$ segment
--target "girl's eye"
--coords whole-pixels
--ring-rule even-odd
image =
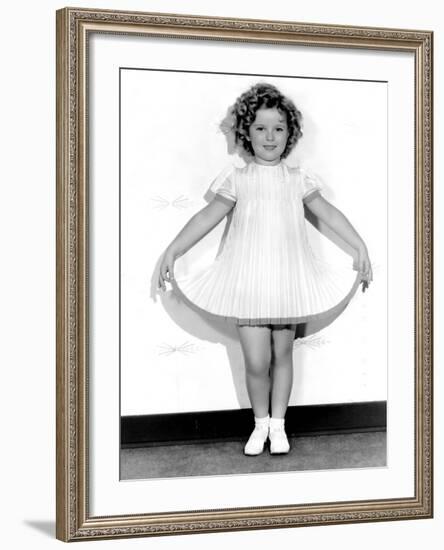
[[[256,126],[255,129],[256,131],[260,132],[265,130],[265,127],[260,126]],[[279,132],[283,132],[285,129],[282,127],[278,127],[274,129]]]

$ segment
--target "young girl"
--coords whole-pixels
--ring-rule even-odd
[[[283,162],[301,136],[301,114],[291,100],[283,96],[277,87],[259,82],[237,98],[232,111],[235,139],[248,161],[244,168],[235,167],[219,176],[212,186],[215,196],[211,202],[191,218],[164,252],[159,269],[159,288],[165,291],[165,280],[171,284],[174,292],[186,303],[201,313],[232,321],[236,324],[244,357],[247,389],[254,415],[255,427],[244,448],[245,455],[257,455],[263,452],[265,443],[269,438],[271,454],[288,453],[290,446],[285,432],[284,423],[293,381],[293,343],[295,338],[315,332],[328,325],[342,312],[361,283],[363,292],[372,280],[372,271],[366,245],[345,216],[322,196],[319,181],[300,168],[293,168]],[[307,237],[304,215],[304,205],[357,251],[356,274],[350,268],[347,276],[340,277],[313,255]],[[174,276],[174,262],[208,233],[229,213],[231,222],[222,247],[211,266],[197,274],[178,280]]]

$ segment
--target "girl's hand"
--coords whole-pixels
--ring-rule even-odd
[[[175,255],[167,249],[162,258],[159,270],[158,288],[164,291],[166,290],[165,281],[170,282],[174,279],[174,269]]]
[[[357,268],[361,274],[362,288],[362,293],[368,288],[370,283],[373,279],[372,269],[371,264],[368,253],[366,246],[358,249]]]

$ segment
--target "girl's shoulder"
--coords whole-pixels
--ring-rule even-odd
[[[286,164],[287,170],[291,176],[296,176],[302,179],[317,179],[315,172],[309,167],[305,165],[290,165]]]
[[[283,162],[290,174],[292,174],[303,175],[309,173],[310,171],[305,165],[299,164],[288,164],[285,162]]]
[[[249,165],[240,161],[231,161],[222,168],[217,177],[218,181],[230,179],[233,182],[242,181],[248,174]]]
[[[289,165],[285,164],[286,167],[290,175],[298,175],[302,173],[303,169],[298,165]]]
[[[313,170],[306,166],[296,165],[298,166],[287,166],[289,175],[289,180],[297,186],[301,191],[304,196],[308,196],[309,193],[315,190],[322,192],[323,186],[319,177]]]
[[[219,172],[216,177],[217,180],[222,181],[228,179],[236,180],[238,176],[246,172],[246,166],[234,162],[230,162],[224,166]]]
[[[218,171],[211,184],[209,190],[215,194],[223,188],[230,189],[235,193],[236,184],[237,179],[238,181],[238,176],[242,171],[244,167],[239,165],[234,162],[228,162],[223,168]]]
[[[306,171],[301,165],[289,165],[285,163],[283,164],[285,165],[290,181],[295,182],[301,182],[304,178],[307,172]]]

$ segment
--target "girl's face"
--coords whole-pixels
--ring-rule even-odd
[[[263,165],[274,165],[279,164],[282,154],[285,150],[289,133],[285,113],[280,112],[276,107],[268,108],[263,107],[258,110],[254,121],[249,128],[249,139],[253,149],[256,162]]]

